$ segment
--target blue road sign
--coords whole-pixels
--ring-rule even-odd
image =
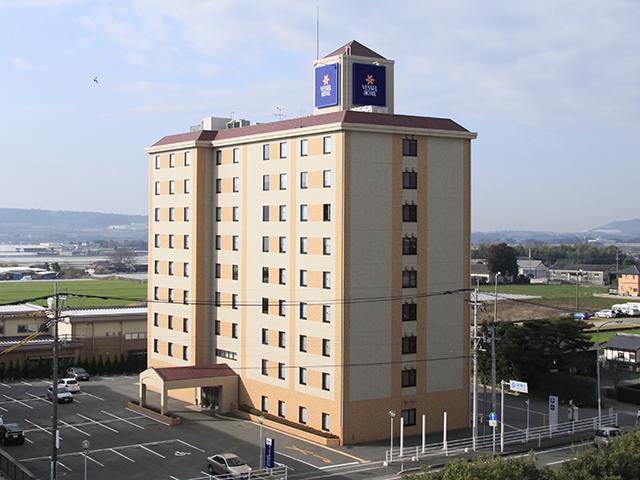
[[[497,417],[496,413],[492,412],[489,415],[489,419],[492,420],[497,420]]]
[[[274,468],[275,441],[272,437],[265,437],[265,468]]]

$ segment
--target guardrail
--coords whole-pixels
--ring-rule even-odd
[[[478,449],[493,447],[494,443],[494,435],[477,436],[474,446],[474,438],[467,438],[412,447],[394,448],[385,451],[385,464],[389,465],[394,462],[409,461],[418,461],[425,458],[447,456],[472,452]],[[536,442],[540,448],[543,439],[552,438],[565,435],[570,435],[588,431],[595,432],[598,426],[598,417],[594,417],[581,420],[520,430],[507,431],[504,435],[504,445],[523,444]],[[618,420],[617,413],[601,416],[601,426],[618,426]],[[500,434],[496,431],[495,440],[498,450],[501,443]]]
[[[199,477],[192,480],[236,480],[240,479],[247,480],[287,480],[287,472],[289,468],[283,464],[272,469],[254,470],[246,475],[239,476],[235,476],[231,474],[208,475],[203,477]]]
[[[0,471],[5,476],[12,480],[42,480],[43,477],[34,475],[32,472],[22,465],[10,455],[3,450],[0,449]]]

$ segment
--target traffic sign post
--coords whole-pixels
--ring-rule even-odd
[[[493,449],[493,455],[495,455],[496,451],[496,434],[497,420],[497,416],[495,412],[491,412],[489,415],[489,424],[493,429],[492,443]]]

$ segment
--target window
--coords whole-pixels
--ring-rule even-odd
[[[183,360],[188,361],[188,346],[183,346]]]
[[[301,237],[300,240],[300,254],[307,254],[307,237]]]
[[[301,406],[299,408],[299,423],[304,424],[306,424],[306,408]],[[301,383],[302,385],[307,384],[305,383]]]
[[[300,183],[300,188],[303,189],[307,189],[308,187],[308,172],[301,172]]]
[[[155,169],[160,169],[161,165],[161,159],[160,155],[156,155],[155,158]]]
[[[281,142],[280,145],[280,158],[286,158],[287,156],[287,143],[285,142]]]
[[[222,213],[222,208],[220,207],[216,207],[215,220],[216,222],[220,222],[221,221]]]
[[[300,302],[299,306],[300,314],[300,319],[307,319],[307,303],[303,302]]]
[[[235,235],[233,236],[232,237],[232,248],[234,251],[238,251],[239,249],[239,236]]]
[[[286,205],[280,205],[279,210],[279,221],[286,221]]]
[[[173,344],[172,342],[168,342],[168,344],[167,355],[171,357],[173,356]]]
[[[173,317],[172,315],[168,315],[168,317],[167,328],[171,330],[173,329]]]
[[[403,239],[403,255],[416,255],[417,253],[417,238],[415,237],[406,237],[404,238]]]
[[[189,329],[189,322],[188,318],[183,318],[183,331],[184,333],[188,333]]]
[[[417,189],[417,172],[412,172],[407,171],[403,172],[403,189]]]
[[[261,364],[261,369],[262,375],[268,376],[268,360],[264,359],[262,359]]]
[[[286,304],[284,300],[279,300],[279,316],[286,316]]]
[[[262,313],[264,314],[268,314],[269,312],[269,299],[267,298],[262,298]]]
[[[190,192],[190,181],[189,179],[185,179],[184,182],[184,192],[185,194],[189,194]]]
[[[415,139],[405,139],[407,138],[403,139],[403,156],[417,156],[417,140]]]
[[[303,367],[300,367],[299,370],[299,384],[304,385],[308,384],[307,383],[307,369]]]
[[[402,387],[412,387],[416,386],[416,370],[414,369],[410,369],[408,370],[402,370]]]
[[[232,309],[238,309],[238,294],[232,294]],[[233,337],[236,338],[238,337]]]
[[[161,182],[157,181],[155,183],[155,195],[160,195],[161,188],[160,187],[160,183]]]
[[[286,285],[286,269],[284,268],[280,268],[279,271],[279,284],[282,285]]]
[[[263,216],[263,221],[269,221],[269,207],[268,205],[264,205],[263,207],[263,211],[262,218]]]
[[[160,261],[156,260],[154,262],[154,274],[159,274],[159,262]]]
[[[326,431],[330,431],[330,415],[326,413],[322,413],[322,430]]]
[[[262,270],[262,283],[269,283],[269,267],[263,267]]]
[[[331,171],[329,170],[325,170],[323,173],[323,187],[326,188],[331,187]]]
[[[216,178],[216,193],[222,193],[222,181],[219,177],[217,180]]]
[[[155,222],[160,221],[160,210],[159,208],[155,208],[154,219]]]
[[[238,280],[239,274],[239,269],[238,265],[234,265],[236,264],[232,265],[232,280]]]
[[[239,192],[240,188],[240,181],[239,177],[233,177],[233,192]]]
[[[238,337],[238,324],[236,323],[232,323],[232,338],[237,339]]]
[[[278,414],[279,416],[284,418],[285,416],[285,402],[283,401],[278,401]]]
[[[278,366],[278,378],[282,380],[285,380],[286,376],[285,375],[285,364],[283,363],[279,363]]]
[[[170,155],[170,160],[169,164],[170,168],[174,168],[175,166],[175,155],[176,154],[172,153]]]
[[[264,396],[262,396],[261,406],[261,410],[264,412],[268,412],[268,397]]]
[[[154,313],[154,326],[157,327],[159,326],[159,315],[158,313]]]
[[[307,156],[308,154],[308,141],[307,139],[303,139],[302,141],[301,139],[300,148],[301,156]]]
[[[268,191],[270,187],[270,175],[266,174],[268,175],[263,175],[263,191]]]
[[[236,164],[240,162],[240,149],[238,148],[234,148],[233,151],[233,163],[237,163]]]
[[[331,317],[331,307],[327,305],[324,305],[323,308],[323,322],[326,323],[330,323]]]
[[[218,150],[217,152],[216,150],[216,165],[221,165],[222,163],[222,151]]]
[[[189,235],[184,235],[183,242],[184,249],[189,249],[190,245],[190,239]]]
[[[323,288],[327,289],[331,288],[331,276],[330,272],[323,272]]]
[[[214,326],[215,330],[214,331],[215,335],[220,335],[220,331],[221,323],[219,320],[215,320],[215,322]]]
[[[159,234],[155,234],[154,237],[154,246],[155,248],[159,248],[160,244],[160,236]]]
[[[214,300],[215,306],[220,307],[221,305],[221,296],[220,292],[215,292],[215,296],[214,294],[215,299]]]
[[[331,238],[327,237],[324,237],[323,240],[323,254],[326,255],[330,255],[331,253]]]
[[[267,236],[263,236],[262,239],[262,252],[269,252],[269,237]]]
[[[328,373],[323,373],[322,376],[322,389],[328,391],[330,390],[330,374]]]
[[[331,137],[329,136],[323,138],[323,152],[324,154],[328,154],[331,153]]]
[[[173,275],[174,273],[174,265],[173,261],[169,261],[168,264],[168,275]]]
[[[217,250],[221,250],[221,237],[220,235],[216,235],[215,240],[215,249]]]
[[[269,144],[265,144],[264,146],[263,144],[263,160],[269,160],[270,155],[269,154]]]
[[[184,207],[183,214],[183,220],[186,222],[190,221],[190,208],[188,207]]]
[[[173,234],[169,234],[169,248],[172,249],[174,248],[174,236]]]
[[[154,353],[158,353],[159,349],[159,341],[158,339],[154,339],[153,344],[153,349]]]
[[[417,205],[414,205],[406,204],[404,205],[403,206],[403,221],[406,222],[417,222]]]
[[[173,292],[174,292],[172,288],[169,288],[168,291],[168,303],[173,303],[174,297]]]
[[[280,173],[280,190],[286,190],[287,186],[287,184],[286,177],[287,179],[286,173],[282,173],[281,175]]]
[[[305,222],[308,220],[308,206],[306,205],[301,205],[300,208],[300,221]]]
[[[307,336],[305,335],[300,335],[299,340],[299,351],[302,352],[307,352]]]
[[[328,357],[330,356],[330,340],[328,339],[323,339],[322,342],[322,355]]]
[[[279,253],[286,253],[286,237],[282,236],[283,237],[279,237]]]
[[[411,336],[409,337],[403,337],[402,340],[402,354],[415,354],[417,351],[416,341],[416,337],[415,336]]]
[[[416,425],[416,409],[410,409],[406,410],[402,410],[401,415],[404,427],[405,426],[412,426]]]
[[[307,270],[300,270],[300,286],[306,287],[307,285]]]
[[[409,321],[416,320],[417,318],[417,304],[415,303],[404,303],[402,307],[403,317],[403,321]]]
[[[269,330],[265,328],[263,328],[262,331],[262,344],[264,345],[268,345],[269,343]]]
[[[286,346],[286,333],[282,331],[279,332],[278,340],[278,344],[279,348],[285,348]]]
[[[233,209],[233,220],[234,222],[238,222],[239,220],[239,208],[238,206],[234,206]]]
[[[403,271],[402,286],[404,288],[415,288],[417,285],[417,272],[414,270],[411,270],[407,271]]]
[[[324,204],[323,207],[323,221],[330,221],[331,219],[331,204]]]
[[[190,166],[191,154],[190,156],[191,152],[189,151],[185,151],[184,156],[184,166]]]
[[[175,194],[175,182],[174,180],[170,180],[169,183],[169,194],[171,195]]]
[[[172,222],[174,221],[175,217],[175,212],[174,207],[170,207],[169,210],[169,221]]]
[[[215,349],[215,356],[220,357],[232,360],[237,360],[237,353],[220,349]]]

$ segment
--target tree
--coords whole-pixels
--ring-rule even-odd
[[[111,256],[111,261],[114,263],[122,263],[126,265],[133,265],[135,262],[135,255],[132,251],[121,248],[116,248]]]
[[[500,272],[502,275],[517,276],[518,271],[517,258],[517,250],[509,246],[505,243],[491,245],[488,249],[487,260],[489,271],[494,274]]]

